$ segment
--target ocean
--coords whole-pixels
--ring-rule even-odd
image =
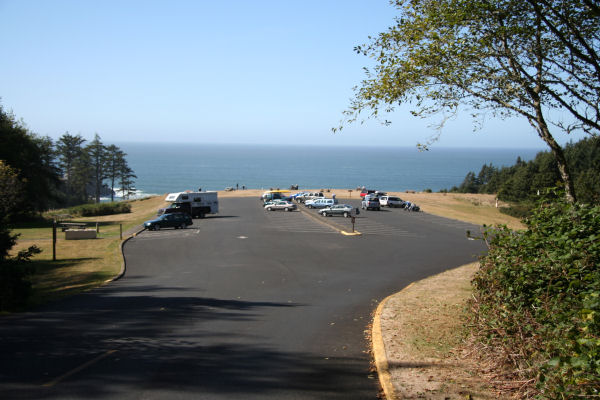
[[[460,185],[467,173],[471,171],[478,173],[483,165],[491,163],[497,167],[513,165],[518,157],[526,161],[533,159],[540,149],[480,149],[438,148],[434,146],[430,151],[420,152],[414,147],[330,147],[279,145],[166,144],[162,143],[116,143],[127,155],[127,161],[137,176],[135,187],[142,194],[148,195],[189,190],[222,190],[228,187],[244,187],[252,189],[288,188],[292,185],[298,185],[300,189],[355,188],[364,186],[370,189],[387,191],[426,190],[438,191]]]

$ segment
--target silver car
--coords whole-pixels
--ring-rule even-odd
[[[346,217],[346,218],[352,216],[353,214],[353,207],[349,205],[345,204],[337,204],[323,209],[318,212],[323,216],[329,216],[338,215]],[[354,213],[357,214],[359,213],[358,208]]]
[[[288,211],[292,211],[296,209],[297,207],[296,205],[290,202],[282,200],[273,200],[275,201],[269,202],[264,207],[264,209],[268,211],[283,210]]]
[[[388,195],[379,197],[380,203],[382,207],[386,206],[390,208],[394,207],[398,207],[398,208],[403,206],[404,202],[401,198],[394,196],[386,196]]]

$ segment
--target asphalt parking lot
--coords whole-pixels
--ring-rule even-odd
[[[156,399],[376,399],[378,381],[370,369],[369,346],[364,334],[379,301],[414,281],[471,261],[485,249],[479,241],[466,240],[466,230],[476,231],[478,227],[421,213],[412,213],[399,209],[361,212],[355,223],[362,236],[344,236],[339,233],[340,226],[352,230],[349,218],[320,216],[313,210],[265,212],[256,198],[221,198],[220,215],[196,221],[187,229],[143,232],[125,245],[127,268],[125,278],[97,290],[66,300],[43,311],[7,319],[0,329],[0,349],[3,353],[0,396],[4,398],[91,398]]]

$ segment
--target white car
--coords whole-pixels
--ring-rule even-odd
[[[296,205],[290,202],[282,200],[276,200],[272,201],[266,203],[264,207],[265,210],[270,211],[280,210],[291,211],[295,210],[297,207]]]
[[[403,200],[398,197],[394,196],[386,196],[388,195],[379,197],[380,203],[382,207],[386,206],[390,208],[395,207],[402,207],[404,202]]]
[[[337,203],[338,202],[334,199],[322,198],[312,200],[308,200],[305,202],[305,206],[309,208],[322,208],[329,207]]]

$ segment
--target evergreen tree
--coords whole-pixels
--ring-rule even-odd
[[[102,143],[98,134],[96,133],[93,141],[85,148],[89,161],[90,161],[91,183],[94,190],[94,198],[96,203],[100,203],[100,198],[103,181],[106,177],[105,167],[106,165],[106,148]]]
[[[473,172],[469,172],[466,176],[464,180],[458,189],[459,192],[464,193],[478,193],[478,189],[480,185],[480,183],[478,179]]]
[[[525,162],[519,157],[516,161],[515,165],[498,169],[490,165],[484,165],[477,176],[472,172],[468,173],[460,187],[453,187],[450,191],[468,193],[496,193],[499,199],[513,202],[532,201],[549,188],[561,186],[561,177],[554,156],[548,152],[539,152],[531,162]],[[600,203],[600,138],[587,138],[575,143],[570,143],[565,148],[565,153],[568,164],[573,173],[575,189],[579,194],[579,202],[595,204]]]
[[[36,213],[47,209],[52,202],[59,184],[58,174],[53,162],[53,155],[52,142],[47,138],[41,138],[29,132],[21,122],[17,122],[13,115],[5,112],[0,105],[0,159],[17,172],[20,180],[24,182],[23,194],[16,212],[13,216],[17,214],[22,215]]]
[[[72,192],[74,199],[77,203],[88,202],[92,196],[92,194],[89,188],[92,181],[94,172],[90,156],[86,151],[82,151],[78,158],[74,162],[72,169],[72,177],[71,181],[72,185]]]
[[[84,152],[82,146],[86,140],[79,135],[74,136],[66,132],[59,139],[56,145],[56,149],[59,159],[59,165],[61,169],[65,183],[67,195],[69,197],[81,192],[81,187],[77,188],[75,185],[76,180],[81,185],[81,177],[76,175],[76,166],[80,171],[81,167],[81,160]]]
[[[118,178],[123,198],[128,199],[131,193],[135,192],[134,181],[137,177],[129,166],[125,158],[124,157],[119,160],[119,173]]]
[[[109,145],[106,149],[106,165],[105,163],[106,178],[110,181],[111,195],[111,201],[114,201],[114,189],[120,175],[120,167],[125,161],[126,152],[125,153],[115,145]]]

